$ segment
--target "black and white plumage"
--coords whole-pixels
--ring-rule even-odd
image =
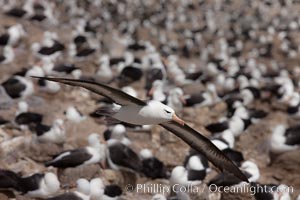
[[[89,145],[89,146],[72,150],[65,151],[56,156],[54,159],[45,163],[45,166],[51,166],[59,168],[64,168],[75,167],[83,165],[99,163],[105,160],[105,146],[104,144],[100,144],[99,139],[99,135],[95,133],[90,135],[88,139]]]
[[[132,171],[141,172],[142,168],[142,164],[141,160],[137,154],[130,148],[119,141],[115,139],[111,139],[107,141],[108,154],[107,159],[108,164],[112,169],[117,170],[123,169],[126,170]]]
[[[236,150],[229,148],[225,148],[227,149],[222,150],[224,154],[230,158],[237,166],[241,166],[241,164],[244,160],[244,156],[243,156],[242,152],[240,152]]]
[[[28,177],[22,178],[19,181],[19,187],[21,188],[21,192],[25,195],[29,197],[36,198],[47,198],[53,196],[57,193],[60,188],[60,183],[56,175],[52,173],[48,173],[42,174],[37,173],[32,175]]]
[[[142,78],[143,74],[143,70],[138,67],[132,66],[125,66],[121,71],[118,77],[117,78],[119,82],[119,86],[123,86],[128,85],[134,82],[138,81]]]
[[[102,197],[103,200],[115,200],[119,199],[119,198],[122,194],[123,192],[120,186],[116,185],[106,185],[104,189],[104,193]]]
[[[152,88],[148,91],[147,95],[151,97],[152,101],[153,100],[159,101],[165,104],[167,103],[167,95],[165,91],[164,90],[164,82],[160,80],[157,80],[152,83]]]
[[[6,15],[18,18],[21,18],[27,14],[27,11],[22,8],[16,7],[14,7],[10,9],[5,13]]]
[[[55,73],[63,74],[66,75],[64,74],[69,74],[73,72],[75,70],[80,69],[73,64],[67,63],[60,63],[62,64],[58,64],[54,66],[52,70],[54,74]]]
[[[297,149],[299,144],[300,144],[300,125],[298,125],[292,126],[288,128],[285,126],[281,124],[282,125],[277,125],[273,130],[272,135],[270,141],[271,152],[276,153],[281,153]]]
[[[86,119],[86,117],[79,111],[77,110],[79,109],[75,109],[77,108],[73,106],[69,106],[64,113],[67,119],[73,122],[78,123]]]
[[[153,87],[153,83],[157,80],[163,80],[165,79],[165,75],[166,73],[163,65],[157,64],[145,71],[145,88],[147,91],[151,89]]]
[[[143,149],[140,151],[140,155],[142,162],[142,173],[146,175],[148,177],[153,179],[160,178],[166,178],[167,176],[167,171],[163,162],[162,162],[157,158],[153,156],[152,152],[148,149]]]
[[[251,123],[252,122],[248,119],[242,119],[241,117],[237,116],[233,116],[232,118],[219,122],[210,124],[205,127],[208,130],[212,133],[214,134],[221,133],[228,130],[235,136],[237,136],[241,134]]]
[[[39,123],[35,125],[31,126],[31,130],[36,134],[36,137],[37,141],[42,143],[46,142],[58,144],[63,144],[61,143],[65,142],[66,137],[65,134],[65,129],[63,125],[63,120],[59,119],[56,119],[51,126]]]
[[[200,173],[194,173],[194,171],[190,171],[191,173],[189,174],[189,170],[182,166],[176,166],[172,171],[171,173],[170,180],[171,185],[173,185],[177,184],[183,186],[188,186],[197,185],[201,184],[203,179],[201,178],[205,177],[206,172],[204,172],[199,176]],[[199,179],[195,178],[198,177],[199,177]]]
[[[107,185],[105,186],[101,178],[95,178],[90,181],[90,196],[89,194],[90,199],[94,199],[113,200],[117,200],[122,194],[122,189],[117,185],[111,184],[113,185]]]
[[[278,185],[272,184],[267,184],[251,183],[251,187],[256,189],[253,191],[257,191],[254,194],[255,199],[258,200],[291,200],[290,194],[290,190],[287,185],[282,184]]]
[[[103,134],[104,136],[104,138],[107,142],[110,139],[114,139],[118,140],[123,144],[127,146],[131,144],[131,142],[129,138],[128,138],[126,134],[126,130],[125,126],[121,124],[118,124],[113,127],[113,128],[105,130]]]
[[[25,32],[23,26],[21,24],[17,24],[8,28],[6,33],[0,35],[0,46],[4,46],[8,45],[13,46],[17,44],[21,38],[25,36]]]
[[[229,171],[242,180],[248,181],[241,171],[234,165],[232,161],[225,156],[217,147],[211,143],[209,139],[200,134],[189,126],[181,119],[176,116],[173,109],[157,101],[153,101],[145,102],[139,99],[133,97],[119,90],[103,84],[89,81],[69,79],[59,78],[42,78],[47,80],[59,82],[75,86],[80,86],[106,97],[115,103],[121,105],[114,108],[109,115],[118,120],[137,125],[158,124],[170,131],[185,141],[193,148],[204,154],[212,163],[221,169]]]
[[[201,157],[197,156],[199,155],[194,155],[189,158],[186,165],[186,169],[188,170],[188,180],[193,181],[195,181],[204,180],[204,179],[206,175],[207,171],[209,171],[209,168],[202,163]]]
[[[29,176],[23,177],[16,173],[12,171],[6,170],[0,170],[0,189],[11,189],[14,191],[19,192],[26,196],[34,198],[47,198],[54,195],[58,191],[60,187],[60,183],[56,175],[52,173],[37,173]]]
[[[146,46],[145,45],[138,42],[134,42],[134,43],[128,45],[127,48],[128,50],[137,51],[142,51],[146,49]]]
[[[86,48],[78,50],[75,56],[78,57],[83,58],[81,57],[86,57],[93,54],[95,51],[96,53],[96,49],[92,48]]]
[[[200,92],[198,93],[189,95],[185,95],[185,103],[186,101],[185,106],[187,107],[191,107],[198,104],[199,105],[204,105],[208,104],[212,101],[211,98],[210,94],[206,92],[200,93]]]
[[[37,53],[43,56],[49,56],[58,52],[60,52],[64,50],[65,48],[64,44],[63,44],[56,40],[53,40],[53,44],[50,46],[42,46],[40,47],[37,45],[32,48],[37,49]]]
[[[185,104],[183,104],[187,107],[198,106],[207,106],[211,105],[215,102],[218,101],[219,98],[217,94],[215,86],[212,84],[207,84],[207,91],[194,93],[185,95],[184,97],[185,101]]]
[[[243,103],[244,105],[248,105],[249,104],[255,100],[259,99],[261,97],[261,93],[259,89],[254,87],[245,87],[247,88],[243,88],[240,92],[241,95],[243,99]]]
[[[14,76],[13,76],[8,79],[1,84],[4,89],[9,96],[14,99],[16,98],[25,97],[32,95],[34,92],[34,86],[31,80],[28,80],[27,78],[20,76],[16,76],[18,75]]]
[[[59,85],[54,82],[52,82],[44,80],[38,80],[38,85],[40,90],[44,92],[46,92],[52,94],[56,93],[61,89],[60,85]],[[56,84],[53,84],[54,83]]]
[[[277,187],[276,185],[272,184],[267,184],[267,185],[256,183],[251,183],[251,187],[256,188],[254,196],[256,200],[274,200],[275,198]],[[262,190],[258,188],[267,188]]]
[[[43,115],[38,113],[32,112],[23,112],[19,114],[15,117],[15,122],[20,125],[25,125],[36,124],[40,124],[42,122],[43,116]]]
[[[251,121],[251,123],[256,123],[260,121],[262,119],[266,117],[267,117],[268,114],[269,113],[263,110],[253,109],[248,109],[249,117]]]
[[[77,186],[77,190],[73,192],[70,192],[66,193],[50,198],[46,199],[49,200],[89,200],[90,198],[90,183],[88,180],[84,179],[78,179],[76,182]]]
[[[207,158],[199,152],[194,149],[190,149],[189,153],[185,158],[183,165],[186,167],[190,158],[193,156],[197,156],[200,160],[201,161],[201,165],[208,171],[210,170],[209,168],[209,164]]]
[[[294,92],[289,98],[287,101],[288,106],[287,111],[288,114],[292,116],[299,115],[300,111],[300,94],[298,92]]]
[[[20,177],[19,176],[19,175],[14,172],[13,171],[0,169],[0,190],[20,190],[19,187],[18,182]]]
[[[205,126],[206,129],[213,134],[216,133],[220,133],[228,129],[229,129],[229,125],[228,121],[222,121],[220,122],[212,123]]]
[[[240,180],[230,174],[226,173],[221,173],[211,180],[208,185],[225,186],[232,186],[240,184],[243,184]],[[251,161],[246,161],[242,163],[241,168],[241,169],[247,177],[250,183],[251,182],[255,182],[259,179],[260,175],[259,169],[255,163]]]

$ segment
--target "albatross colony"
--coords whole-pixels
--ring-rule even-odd
[[[243,181],[249,182],[247,178],[231,160],[208,139],[185,123],[185,121],[181,119],[176,115],[174,110],[168,106],[161,103],[161,102],[153,100],[146,102],[129,95],[117,89],[101,83],[84,80],[69,79],[63,78],[37,77],[33,77],[51,81],[63,83],[69,85],[82,87],[107,98],[115,104],[109,109],[104,109],[102,114],[104,114],[117,120],[136,125],[144,125],[157,124],[171,132],[183,140],[193,148],[202,153],[217,167],[222,171],[226,171],[231,173]]]

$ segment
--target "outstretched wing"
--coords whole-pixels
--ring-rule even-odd
[[[109,99],[113,102],[120,105],[139,105],[143,106],[147,104],[143,101],[125,93],[122,91],[104,84],[97,82],[89,81],[85,80],[69,79],[65,78],[39,77],[33,76],[33,78],[38,78],[50,81],[58,82],[63,83],[69,85],[82,87],[100,95],[101,95]]]
[[[186,124],[182,125],[176,122],[172,121],[168,122],[162,123],[160,125],[177,136],[179,137],[183,140],[193,148],[201,153],[206,156],[209,161],[211,162],[222,171],[225,170],[233,174],[237,177],[243,181],[249,182],[248,181],[246,177],[232,161],[221,151],[208,139],[192,128]]]

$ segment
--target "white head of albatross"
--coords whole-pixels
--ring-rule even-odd
[[[182,125],[184,125],[184,121],[178,117],[175,113],[174,109],[158,101],[154,100],[149,100],[146,105],[141,106],[133,105],[118,107],[118,109],[114,109],[114,113],[110,116],[118,120],[126,122],[131,124],[142,125],[160,124],[166,122],[172,121],[172,120]]]
[[[150,118],[151,118],[156,121],[157,120],[156,124],[170,121],[172,121],[172,120],[182,125],[184,125],[185,122],[176,115],[174,109],[158,101],[149,101],[147,106],[146,106],[140,110],[140,114],[145,117]]]

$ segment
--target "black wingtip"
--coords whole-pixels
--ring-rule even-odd
[[[233,174],[238,177],[236,178],[238,178],[242,181],[247,182],[245,183],[249,183],[249,181],[245,174],[243,173],[239,170],[239,171],[238,175],[237,173]]]
[[[43,78],[45,77],[33,76],[29,76],[32,78]]]
[[[35,76],[30,76],[31,78],[40,79],[51,80],[53,78],[49,77],[45,77]]]

